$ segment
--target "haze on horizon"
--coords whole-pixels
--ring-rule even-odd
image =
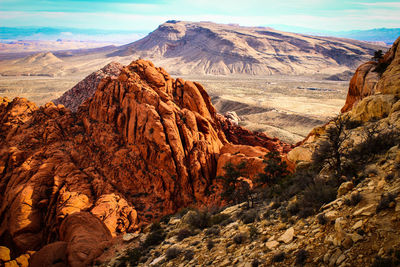
[[[364,30],[378,28],[400,28],[400,2],[388,0],[383,1],[365,0],[336,1],[332,0],[288,0],[284,1],[260,0],[239,1],[235,0],[199,0],[195,1],[175,0],[118,0],[114,1],[106,0],[39,0],[35,1],[25,0],[0,0],[0,26],[5,27],[44,27],[63,28],[67,29],[62,36],[79,36],[79,34],[68,32],[69,29],[81,29],[83,34],[87,34],[86,30],[99,29],[109,34],[114,33],[114,37],[126,34],[131,34],[131,38],[139,38],[152,31],[160,24],[168,20],[205,21],[210,21],[218,23],[234,23],[244,26],[269,26],[288,31],[324,33],[355,30]]]

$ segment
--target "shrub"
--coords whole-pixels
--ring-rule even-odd
[[[300,209],[299,216],[303,218],[307,217],[315,213],[323,204],[328,203],[336,198],[337,190],[337,186],[332,185],[330,182],[318,180],[308,186],[304,191],[302,195],[299,200],[299,205]]]
[[[210,226],[210,214],[206,211],[198,211],[190,213],[190,215],[187,219],[188,224],[193,228],[204,229]]]
[[[230,216],[228,214],[218,213],[219,214],[212,215],[210,219],[210,224],[213,225],[220,224],[224,222],[226,220],[230,219]]]
[[[207,249],[210,250],[214,247],[215,243],[214,244],[213,240],[208,240],[207,245]]]
[[[244,169],[245,171],[246,163],[247,162],[243,161],[237,165],[235,165],[229,162],[222,168],[225,170],[225,175],[216,177],[218,180],[222,181],[223,189],[221,196],[224,199],[228,202],[237,204],[246,201],[249,207],[253,205],[253,193],[251,189],[249,184],[241,178],[245,176]]]
[[[237,244],[241,244],[245,242],[247,238],[247,236],[243,233],[238,233],[240,234],[237,234],[233,237],[233,241]]]
[[[258,214],[256,210],[254,209],[243,212],[240,216],[240,218],[244,224],[254,223],[253,222],[258,218]]]
[[[349,151],[349,147],[343,145],[349,138],[349,132],[344,130],[349,123],[350,119],[349,115],[343,115],[341,116],[337,116],[333,121],[332,126],[326,129],[326,140],[319,143],[319,145],[315,151],[312,156],[314,168],[321,170],[327,164],[335,173],[336,177],[341,177],[343,173],[343,165],[342,158],[346,158]]]
[[[255,258],[255,260],[254,258],[251,264],[252,267],[258,267],[260,264],[258,260],[258,259]]]
[[[205,234],[208,235],[213,235],[218,236],[220,234],[220,230],[219,227],[215,226],[212,226],[212,227],[206,230]]]
[[[376,256],[373,263],[372,263],[371,267],[389,267],[393,266],[394,267],[393,263],[391,258],[382,257],[378,256]]]
[[[263,161],[266,165],[263,173],[259,174],[258,181],[259,185],[269,184],[275,182],[280,179],[289,175],[288,167],[286,162],[281,160],[283,159],[281,157],[278,151],[271,151],[265,155],[265,159]]]
[[[298,265],[303,265],[305,262],[308,256],[308,252],[306,250],[302,249],[300,249],[296,254],[296,259],[295,264]]]
[[[142,253],[140,249],[141,248],[133,248],[128,250],[127,249],[126,255],[122,258],[121,259],[122,262],[120,262],[124,265],[129,262],[132,266],[136,266],[139,262],[141,257],[142,257]]]
[[[376,213],[377,213],[383,210],[390,208],[390,204],[391,202],[395,202],[395,199],[396,195],[391,193],[387,193],[389,194],[382,194],[381,197],[380,201],[376,209]]]
[[[191,230],[184,228],[186,229],[182,229],[178,232],[177,236],[177,240],[180,241],[181,241],[188,237],[193,235],[193,232]]]
[[[162,228],[149,233],[146,238],[142,246],[144,247],[142,248],[147,248],[151,246],[155,246],[159,244],[165,240],[166,235],[163,229]]]
[[[182,250],[178,247],[174,246],[175,247],[171,247],[166,250],[166,256],[167,260],[170,260],[176,258],[180,253],[181,255]]]
[[[350,206],[356,206],[362,199],[362,195],[359,192],[351,194],[350,198],[346,198],[344,202],[345,205]]]
[[[159,222],[153,222],[150,227],[150,231],[153,232],[159,230],[163,229],[162,228]]]
[[[290,203],[287,207],[287,212],[288,210],[289,214],[293,215],[297,214],[300,210],[299,204],[297,201],[295,202]]]
[[[324,213],[322,213],[318,215],[317,218],[319,224],[324,225],[328,222],[328,221]]]
[[[251,240],[255,240],[258,236],[259,234],[257,228],[253,225],[252,224],[249,228],[249,235]]]
[[[189,261],[191,261],[193,259],[194,255],[195,254],[193,250],[186,250],[184,253],[184,260]]]
[[[272,262],[280,262],[284,261],[285,257],[285,253],[283,252],[278,252],[280,253],[275,254],[272,259]]]

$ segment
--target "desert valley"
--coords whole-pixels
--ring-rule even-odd
[[[122,46],[115,42],[53,41],[16,41],[0,44],[0,266],[14,267],[65,266],[269,266],[400,266],[400,36],[389,45],[386,38],[370,41],[303,33],[284,32],[271,27],[168,20],[142,38]]]

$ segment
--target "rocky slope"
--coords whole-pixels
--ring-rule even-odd
[[[117,77],[120,73],[123,67],[122,65],[116,62],[113,62],[108,64],[101,69],[91,74],[77,84],[72,88],[66,92],[60,97],[52,102],[56,105],[61,104],[75,112],[76,112],[79,106],[87,99],[93,96],[95,92],[98,85],[103,78],[108,77]]]
[[[144,38],[133,43],[123,46],[108,56],[125,56],[132,55],[149,59],[168,68],[175,74],[251,74],[268,75],[272,74],[335,73],[354,68],[362,62],[368,60],[376,49],[385,49],[369,43],[347,39],[312,36],[277,31],[270,28],[256,27],[243,27],[232,25],[217,24],[209,22],[198,22],[168,21]]]
[[[150,61],[138,60],[123,68],[118,76],[106,76],[98,84],[96,92],[81,105],[76,113],[61,105],[50,103],[40,107],[22,98],[9,99],[1,97],[0,108],[0,241],[0,245],[5,245],[11,249],[11,258],[17,260],[19,255],[27,260],[34,251],[39,251],[31,257],[33,266],[50,266],[60,263],[81,266],[89,264],[112,242],[112,237],[137,231],[141,226],[163,215],[172,213],[187,205],[203,206],[219,204],[220,198],[218,192],[212,197],[208,196],[211,186],[219,186],[215,178],[228,161],[250,160],[263,169],[262,157],[272,146],[285,154],[291,147],[266,136],[259,137],[260,144],[268,148],[232,144],[227,140],[209,96],[200,84],[173,78],[162,68],[156,68]],[[70,92],[84,98],[92,91],[82,92],[78,85]],[[98,82],[97,73],[83,84],[94,86]],[[68,102],[72,107],[76,107],[76,102]],[[1,259],[11,264],[10,259]],[[104,68],[100,76],[107,72]]]
[[[256,205],[249,209],[245,203],[206,213],[194,210],[167,217],[135,236],[124,236],[123,243],[110,248],[113,253],[103,254],[97,265],[102,266],[118,266],[126,264],[145,266],[196,266],[200,265],[225,266],[370,266],[400,266],[400,104],[398,100],[400,75],[399,70],[400,62],[399,39],[378,63],[368,63],[361,66],[355,74],[349,89],[349,97],[345,107],[348,111],[325,125],[314,129],[303,143],[289,152],[288,158],[296,162],[297,174],[281,180],[271,189],[270,193],[279,192],[275,197],[260,197]],[[376,75],[376,85],[365,87],[370,78],[364,68],[369,65],[382,67]],[[146,242],[156,231],[165,233],[159,240],[159,245],[150,245]],[[339,153],[339,165],[333,163],[337,162],[335,151]],[[322,205],[313,206],[317,202]]]

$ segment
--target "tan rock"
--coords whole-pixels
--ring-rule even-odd
[[[275,249],[279,244],[279,242],[272,240],[274,241],[269,241],[265,243],[266,247],[271,250]]]
[[[279,237],[278,241],[281,241],[285,243],[289,243],[293,240],[294,236],[294,229],[295,228],[291,227],[290,228],[286,230],[284,234],[283,234]]]
[[[337,197],[340,197],[344,195],[353,189],[354,187],[353,183],[350,181],[342,183],[338,189],[337,193]]]

